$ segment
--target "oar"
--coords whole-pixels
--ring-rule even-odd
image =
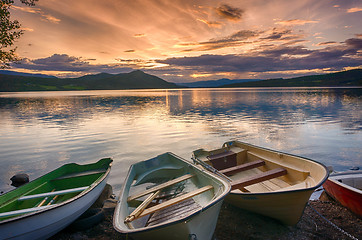
[[[54,196],[53,199],[46,205],[48,206],[54,203],[54,202],[59,195]]]
[[[36,207],[40,207],[41,206],[47,201],[49,197],[45,197],[37,206],[36,204]],[[54,189],[50,192],[54,192],[56,190]]]
[[[139,216],[144,210],[157,196],[161,191],[162,190],[158,190],[158,191],[152,194],[135,209],[130,215],[125,218],[124,222],[127,223],[131,222]]]
[[[190,158],[192,159],[194,163],[198,163],[199,164],[206,169],[211,172],[219,176],[224,178],[230,182],[232,182],[232,179],[231,179],[213,167],[200,160],[195,157]]]

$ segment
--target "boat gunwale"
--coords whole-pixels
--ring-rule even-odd
[[[323,185],[323,183],[327,180],[329,176],[329,172],[327,167],[324,164],[312,159],[306,157],[300,156],[294,154],[288,153],[282,151],[270,149],[265,147],[258,146],[248,143],[236,140],[232,140],[234,141],[228,141],[223,144],[221,148],[225,145],[229,147],[229,143],[239,142],[239,143],[264,150],[265,150],[276,153],[283,154],[287,156],[295,157],[300,158],[304,160],[310,161],[314,163],[323,167],[326,173],[323,179],[321,180],[315,185],[311,187],[307,187],[298,189],[292,189],[283,191],[283,190],[279,191],[267,192],[256,193],[248,192],[232,192],[231,190],[229,194],[236,195],[256,195],[260,196],[260,195],[281,194],[286,194],[294,192],[298,192],[314,190]],[[209,152],[211,152],[204,149],[199,149],[194,151],[203,150]]]
[[[355,187],[349,185],[345,183],[337,181],[341,178],[337,178],[342,176],[357,175],[361,175],[361,179],[362,177],[362,170],[360,171],[358,171],[354,172],[350,171],[333,174],[331,174],[327,181],[329,181],[343,188],[349,189],[348,190],[358,194],[362,194],[362,190],[359,189]]]
[[[163,228],[183,222],[187,221],[196,215],[212,207],[217,204],[221,201],[223,201],[226,196],[230,193],[231,188],[231,184],[227,180],[220,177],[215,174],[213,174],[207,170],[204,169],[197,165],[196,165],[189,161],[171,152],[167,152],[154,157],[156,158],[159,156],[166,154],[169,154],[181,160],[185,163],[212,177],[217,178],[218,181],[224,185],[226,189],[223,194],[216,198],[210,201],[208,205],[199,209],[195,211],[191,214],[182,218],[177,220],[173,220],[163,223],[152,226],[144,227],[136,229],[122,229],[118,227],[118,216],[120,216],[118,209],[118,205],[121,203],[121,199],[118,199],[116,208],[114,212],[113,227],[119,232],[125,234],[133,234],[142,233],[159,229]],[[129,179],[129,176],[132,170],[134,163],[129,169],[129,170],[125,179]],[[120,193],[120,196],[123,195],[126,185],[124,184]],[[123,182],[126,183],[126,181]],[[145,161],[140,161],[143,162]]]
[[[109,173],[110,173],[113,160],[110,158],[103,158],[105,159],[109,159],[111,160],[108,165],[107,169],[104,173],[102,177],[93,182],[88,188],[75,196],[65,201],[58,204],[51,205],[47,208],[41,209],[41,210],[23,214],[16,217],[10,218],[0,221],[0,225],[3,225],[23,220],[23,219],[35,216],[42,213],[46,211],[51,211],[58,208],[75,201],[83,197],[93,190],[108,177]],[[33,182],[58,169],[67,165],[75,164],[79,166],[84,166],[93,164],[97,164],[96,163],[84,164],[83,165],[75,163],[70,163],[59,167],[50,172],[35,179],[30,182],[29,183]],[[14,191],[17,189],[14,189],[8,192]],[[98,161],[98,162],[102,160],[102,159]]]

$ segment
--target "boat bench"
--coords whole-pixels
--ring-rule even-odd
[[[266,165],[265,164],[265,162],[261,160],[256,160],[251,162],[239,165],[225,169],[218,171],[221,173],[228,176],[232,175],[236,173],[248,170],[262,166]]]
[[[287,170],[283,168],[277,168],[264,172],[238,180],[234,181],[231,182],[231,190],[239,189],[243,189],[244,187],[258,183],[265,181],[282,176],[287,174]]]
[[[62,195],[70,193],[81,192],[90,187],[88,186],[83,186],[85,187],[81,187],[69,189],[57,191],[53,191],[49,192],[36,194],[30,195],[26,195],[19,198],[18,197],[18,201],[20,201],[37,198],[50,197],[48,196]]]
[[[212,166],[218,170],[222,170],[228,168],[233,167],[237,165],[237,155],[235,152],[231,151],[226,151],[224,152],[207,156],[207,158],[212,164]]]
[[[176,204],[200,194],[209,190],[213,189],[213,185],[209,185],[185,194],[175,198],[170,199],[155,206],[146,209],[137,217],[139,218],[150,214]]]
[[[54,196],[53,200],[54,199],[58,196],[70,193],[80,192],[85,190],[90,187],[87,186],[86,187],[82,187],[57,191],[53,191],[45,193],[36,194],[30,195],[26,195],[19,198],[18,197],[18,201],[22,201],[32,199],[41,198],[45,197],[46,199],[51,196]],[[22,209],[18,210],[1,213],[0,214],[0,218],[29,213],[41,210],[48,207],[53,203],[49,201],[49,204],[45,206],[41,206],[45,201],[43,200],[42,202],[35,207]]]
[[[192,212],[200,210],[202,207],[191,198],[161,210],[156,212],[150,216],[150,217],[147,222],[146,226],[153,226],[167,221],[180,219],[192,213]]]

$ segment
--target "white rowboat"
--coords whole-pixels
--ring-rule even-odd
[[[163,239],[182,240],[187,239],[210,240],[213,235],[221,205],[224,198],[230,191],[230,184],[225,180],[171,153],[165,153],[154,158],[134,164],[130,168],[121,192],[114,215],[114,228],[121,233],[129,235],[134,239]]]

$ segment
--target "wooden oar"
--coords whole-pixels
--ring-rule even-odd
[[[125,223],[130,222],[131,222],[137,218],[145,209],[157,196],[161,191],[162,190],[158,190],[158,191],[152,194],[135,209],[130,215],[126,217],[124,221]]]
[[[54,203],[54,202],[59,195],[54,196],[53,199],[46,205],[48,206]]]
[[[37,206],[36,204],[36,207],[40,207],[41,206],[47,201],[49,197],[45,197]],[[50,192],[54,192],[56,190],[54,189]]]
[[[170,186],[188,179],[193,177],[196,175],[191,174],[187,174],[180,177],[169,181],[156,186],[144,191],[133,195],[128,197],[127,201],[129,202],[133,200],[151,193],[162,189]]]
[[[153,207],[148,208],[138,214],[138,218],[140,218],[147,215],[163,209],[172,205],[174,205],[180,202],[193,197],[209,190],[213,189],[213,185],[209,185],[185,194],[180,196],[161,203]]]

